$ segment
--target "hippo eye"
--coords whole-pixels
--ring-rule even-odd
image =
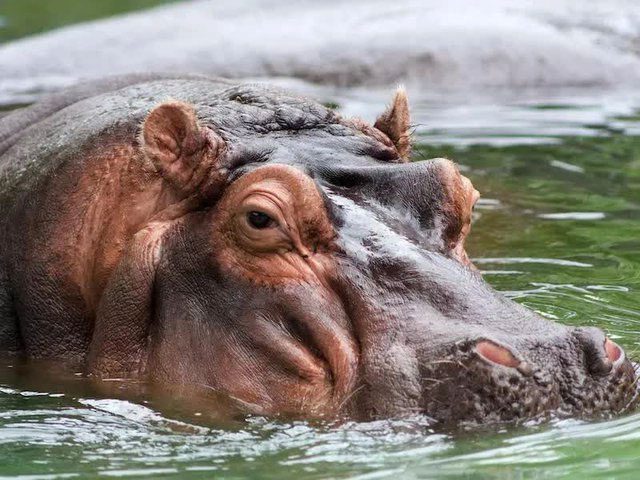
[[[251,211],[247,213],[247,221],[253,228],[258,229],[264,229],[272,227],[275,221],[268,215],[262,212],[258,211]]]

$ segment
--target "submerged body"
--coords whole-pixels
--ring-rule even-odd
[[[198,77],[122,77],[80,87],[0,119],[0,350],[15,354],[66,359],[81,365],[91,376],[139,378],[170,386],[186,395],[199,389],[226,396],[245,412],[310,416],[344,415],[364,419],[423,412],[441,422],[517,420],[559,411],[576,415],[625,411],[635,402],[635,373],[623,351],[595,328],[569,328],[548,321],[493,291],[471,265],[463,249],[477,192],[448,159],[408,163],[408,108],[402,92],[374,126],[343,118],[315,102],[266,87]]]

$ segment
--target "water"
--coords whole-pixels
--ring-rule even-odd
[[[4,360],[0,362],[0,478],[45,479],[80,478],[272,478],[276,479],[377,478],[636,478],[640,467],[640,412],[601,421],[556,420],[549,423],[494,427],[466,432],[433,431],[425,418],[338,425],[253,417],[225,423],[207,418],[206,411],[196,411],[143,385],[113,382],[99,387],[53,364]],[[468,249],[489,282],[507,295],[555,321],[572,325],[598,325],[634,357],[640,359],[640,118],[634,107],[640,107],[639,91],[557,90],[550,92],[485,92],[484,96],[411,92],[416,128],[416,158],[446,156],[455,159],[483,195],[477,207]],[[342,111],[372,120],[390,95],[388,90],[316,88],[294,82],[282,82],[338,105]],[[7,105],[34,99],[8,96],[1,103]]]

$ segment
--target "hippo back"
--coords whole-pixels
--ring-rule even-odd
[[[61,110],[75,103],[94,96],[110,92],[136,84],[156,80],[187,79],[209,79],[218,83],[226,83],[223,79],[208,77],[200,75],[184,75],[156,73],[149,74],[133,74],[122,76],[107,77],[99,80],[86,82],[65,90],[61,93],[50,95],[32,106],[11,112],[0,118],[0,155],[4,154],[17,140],[25,130]]]

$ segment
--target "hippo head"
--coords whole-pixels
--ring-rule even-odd
[[[184,392],[200,389],[226,395],[248,412],[313,417],[334,416],[367,419],[423,413],[440,422],[503,422],[542,416],[551,412],[578,415],[625,411],[635,400],[635,372],[621,348],[595,328],[573,328],[553,323],[492,290],[469,260],[464,247],[478,193],[451,161],[443,159],[409,162],[408,105],[401,91],[374,126],[343,118],[320,105],[264,86],[231,87],[202,101],[163,103],[151,111],[142,125],[138,145],[142,156],[154,165],[177,200],[165,215],[160,215],[135,237],[140,246],[127,268],[141,268],[149,297],[147,323],[118,332],[118,325],[97,323],[90,357],[93,372],[103,377],[122,367],[124,360],[113,360],[114,351],[126,352],[151,381],[180,387]],[[107,289],[117,293],[129,277],[116,270]],[[116,295],[113,306],[125,301]],[[153,265],[147,273],[140,265]]]

